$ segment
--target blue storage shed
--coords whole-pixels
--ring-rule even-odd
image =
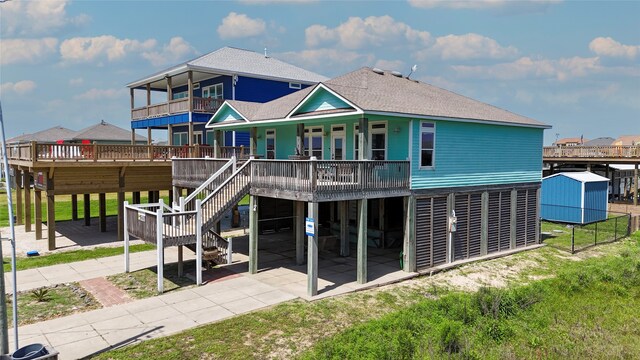
[[[541,196],[541,218],[545,220],[568,223],[585,224],[607,219],[608,199],[608,187],[609,179],[589,172],[572,172],[570,173],[560,173],[549,176],[542,179]]]

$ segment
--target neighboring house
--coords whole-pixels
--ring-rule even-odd
[[[585,142],[589,142],[587,141],[589,140],[583,139],[583,137],[578,137],[580,138],[565,138],[557,140],[553,145],[560,147],[562,147],[579,146],[584,145]]]
[[[224,47],[217,50],[181,64],[168,68],[128,84],[131,97],[131,127],[134,132],[139,129],[147,129],[148,134],[154,129],[163,129],[168,131],[167,139],[171,145],[213,144],[212,133],[205,130],[204,125],[225,100],[239,100],[257,102],[266,102],[305,88],[327,78],[260,53],[231,47]],[[237,133],[228,133],[224,140],[224,146],[249,146],[249,136],[247,132],[241,131]],[[143,106],[136,105],[135,91],[145,91]],[[152,95],[161,94],[161,102],[152,103]]]
[[[72,130],[65,128],[61,126],[54,126],[54,127],[36,132],[31,134],[25,134],[14,137],[7,140],[7,144],[11,144],[26,143],[33,141],[44,143],[54,143],[71,137],[77,132]]]
[[[101,122],[78,131],[74,131],[60,126],[57,126],[34,133],[21,135],[7,140],[8,144],[28,143],[34,141],[38,143],[87,143],[110,144],[130,144],[132,141],[132,132],[128,130],[113,125],[102,120]],[[136,135],[135,140],[135,144],[147,144],[147,137]]]
[[[584,146],[611,146],[615,139],[610,137],[600,137],[595,139],[587,141],[584,142]]]
[[[640,135],[623,135],[615,139],[611,145],[618,146],[631,146],[640,145]]]
[[[358,249],[361,249],[363,229],[369,228],[364,238],[367,244],[383,248],[403,247],[405,270],[425,270],[467,258],[539,244],[539,193],[541,178],[543,131],[548,125],[434,86],[377,69],[362,68],[352,72],[266,103],[226,100],[208,122],[207,129],[220,132],[251,131],[250,151],[260,159],[251,161],[250,193],[258,204],[287,200],[309,202],[309,218],[315,218],[347,242],[346,230],[335,223],[339,213],[353,227],[350,232],[358,234]],[[366,257],[359,256],[358,282],[366,282]],[[301,162],[312,155],[319,161]],[[309,176],[311,185],[300,183]],[[319,209],[312,207],[313,203],[321,205]]]

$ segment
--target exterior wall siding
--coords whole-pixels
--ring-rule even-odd
[[[521,127],[445,121],[431,121],[436,124],[435,149],[435,166],[430,169],[420,169],[420,120],[413,120],[411,149],[412,167],[412,189],[425,189],[458,186],[467,186],[535,182],[541,182],[543,129]]]
[[[321,88],[316,91],[316,93],[307,100],[304,105],[300,107],[296,113],[305,113],[309,112],[326,110],[343,109],[351,108],[348,104],[324,89]]]
[[[543,180],[541,194],[541,217],[546,220],[576,223],[582,222],[582,183],[576,180],[563,176],[555,176]]]
[[[299,90],[300,89],[293,89],[289,87],[289,82],[270,80],[239,76],[236,86],[235,100],[259,102],[267,102],[289,94]],[[309,86],[303,84],[300,88],[305,88]],[[227,98],[231,100],[231,95]],[[225,91],[225,98],[226,96],[226,89]]]
[[[587,223],[604,220],[607,218],[608,200],[608,181],[603,181],[601,182],[593,182],[585,183],[584,218],[584,222]]]

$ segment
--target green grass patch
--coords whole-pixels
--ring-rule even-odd
[[[59,264],[69,263],[98,258],[120,255],[124,254],[124,247],[102,247],[89,250],[77,250],[55,253],[33,257],[21,257],[16,259],[16,268],[18,271],[23,270],[48,266]],[[136,244],[129,247],[131,253],[151,250],[155,249],[155,246],[148,244]],[[8,256],[4,258],[4,271],[7,272],[11,271],[11,260]]]
[[[107,276],[107,280],[111,281],[115,285],[125,291],[133,298],[140,299],[150,297],[157,295],[157,268],[153,267],[127,273],[124,273]],[[164,293],[168,292],[194,286],[194,281],[186,277],[178,277],[177,264],[173,264],[165,265],[163,274],[164,278]],[[195,261],[186,261],[183,268],[186,270],[195,268]]]
[[[545,221],[541,221],[541,231],[550,235],[543,234],[543,240],[546,244],[571,251],[571,245],[572,231],[574,235],[574,248],[577,250],[600,243],[612,241],[617,238],[619,239],[625,235],[628,227],[628,217],[616,215],[603,222],[589,224],[580,226],[576,225],[572,227],[565,224],[554,223]]]
[[[83,312],[97,309],[102,307],[92,295],[81,287],[79,283],[72,283],[55,285],[18,293],[18,322],[20,326],[39,322],[69,315],[79,312]],[[12,304],[12,299],[9,294],[7,297],[7,305],[8,319],[11,319],[13,311]],[[12,327],[12,322],[9,322],[9,326]]]

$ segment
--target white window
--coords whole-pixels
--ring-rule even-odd
[[[304,141],[304,156],[314,156],[319,159],[323,159],[323,127],[312,127],[310,128],[305,128]]]
[[[301,89],[301,83],[291,83],[290,81],[289,86],[289,88],[294,89]]]
[[[186,132],[174,132],[173,135],[173,139],[172,144],[176,146],[181,146],[187,144],[188,144],[188,133]]]
[[[370,160],[386,160],[387,134],[387,128],[386,123],[370,123],[369,136],[369,140]]]
[[[196,90],[200,89],[200,83],[194,83],[193,85],[193,89]]]
[[[186,91],[181,92],[173,93],[172,96],[174,100],[178,99],[187,98],[188,96],[188,92]]]
[[[224,84],[221,83],[217,84],[205,87],[202,88],[202,97],[204,98],[208,98],[223,99],[223,85]]]
[[[275,159],[276,157],[276,130],[274,129],[267,129],[266,132],[265,142],[266,150],[266,158],[269,159]]]
[[[420,168],[433,168],[435,161],[435,124],[430,122],[420,122]]]

